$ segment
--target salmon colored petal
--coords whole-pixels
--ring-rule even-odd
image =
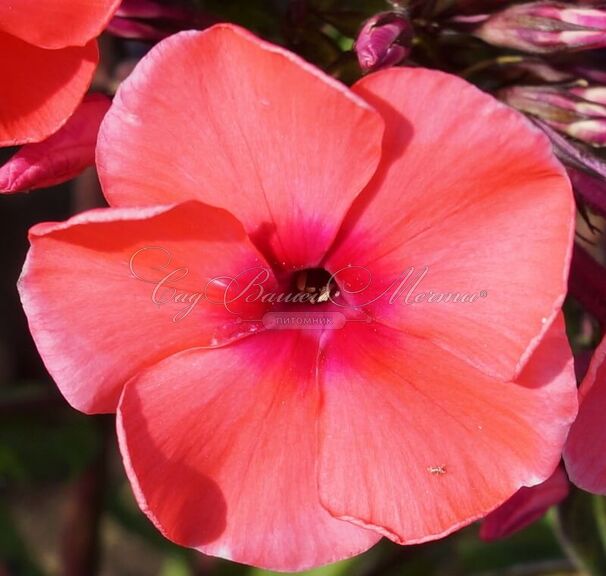
[[[325,507],[336,516],[372,528],[399,543],[413,544],[439,538],[481,517],[505,501],[522,486],[535,486],[551,475],[558,463],[568,429],[576,414],[576,389],[572,358],[560,318],[537,349],[516,383],[493,380],[425,340],[402,335],[389,328],[350,324],[325,344],[321,366],[323,399],[320,426],[320,494]]]
[[[111,104],[111,99],[101,94],[93,94],[86,98],[62,128],[45,140],[39,143],[26,144],[0,168],[0,193],[11,193],[52,186],[74,178],[89,166],[94,165],[96,140],[101,121]]]
[[[255,242],[274,263],[298,268],[313,267],[329,247],[351,202],[372,176],[380,158],[383,123],[379,115],[348,89],[289,52],[260,40],[236,26],[218,25],[201,32],[185,32],[171,37],[154,48],[122,85],[101,128],[98,150],[98,166],[105,194],[112,206],[159,204],[197,198],[209,204],[226,208],[240,219]]]
[[[0,31],[13,35],[29,43],[43,48],[54,49],[70,46],[83,46],[100,34],[119,5],[121,0],[10,0],[0,2]]]
[[[34,340],[47,368],[68,401],[77,409],[90,413],[115,411],[123,384],[142,369],[174,353],[191,347],[217,345],[255,328],[253,323],[237,322],[237,302],[229,312],[211,288],[205,290],[209,279],[226,275],[237,276],[244,270],[265,264],[249,242],[240,224],[227,212],[191,201],[173,208],[121,209],[101,209],[83,213],[62,224],[44,223],[33,227],[30,232],[31,246],[19,284],[20,294]],[[256,315],[255,304],[247,304],[243,313]]]
[[[345,558],[364,551],[379,539],[377,534],[333,518],[320,505],[317,487],[317,422],[319,397],[315,380],[317,341],[298,331],[260,333],[231,346],[210,351],[192,350],[169,358],[127,384],[118,411],[118,430],[122,454],[140,506],[166,537],[182,545],[196,548],[205,553],[273,570],[296,571]]]
[[[570,480],[584,490],[598,494],[606,495],[606,430],[604,417],[606,406],[606,338],[604,338],[596,350],[591,361],[587,374],[584,379],[579,390],[580,402],[579,416],[572,427],[564,453],[564,459]]]
[[[0,32],[0,77],[6,80],[0,83],[0,146],[10,146],[24,143],[41,141],[61,127],[79,104],[91,81],[98,59],[98,53],[95,41],[91,42],[82,48],[67,48],[59,50],[46,50],[33,46],[13,37]]]
[[[489,514],[482,522],[480,530],[480,537],[487,542],[507,537],[527,527],[544,516],[549,509],[564,500],[570,492],[570,484],[563,468],[559,466],[551,477],[541,484],[529,488],[523,487],[501,506]]]
[[[574,202],[565,172],[553,157],[548,139],[521,116],[459,78],[432,70],[399,68],[378,72],[363,79],[353,88],[383,115],[387,127],[383,159],[374,179],[348,215],[341,237],[326,266],[334,273],[353,265],[340,276],[343,287],[356,292],[370,279],[373,285],[350,298],[357,304],[368,302],[385,290],[392,294],[402,275],[412,266],[417,274],[428,266],[427,275],[413,291],[413,297],[420,292],[459,293],[476,294],[477,301],[469,303],[404,302],[413,281],[409,282],[397,302],[390,305],[386,296],[368,310],[382,322],[431,341],[488,374],[508,381],[518,373],[542,334],[548,328],[564,298],[574,225]]]

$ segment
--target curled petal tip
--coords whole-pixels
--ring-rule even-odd
[[[74,178],[86,168],[94,164],[96,140],[100,124],[111,103],[109,98],[100,93],[87,96],[64,126],[48,138],[42,142],[23,145],[0,169],[0,194],[6,194],[53,186]]]

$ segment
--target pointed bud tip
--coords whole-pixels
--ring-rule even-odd
[[[573,6],[558,2],[539,1],[513,5],[495,13],[477,27],[473,33],[487,43],[531,53],[551,53],[565,51],[593,49],[606,46],[606,10],[581,6]]]
[[[356,41],[354,48],[361,68],[365,73],[393,66],[403,61],[410,53],[413,35],[412,25],[406,15],[400,11],[378,13],[364,23]]]

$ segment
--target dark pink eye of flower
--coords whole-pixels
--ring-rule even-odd
[[[41,141],[61,127],[78,105],[89,86],[98,60],[98,53],[95,38],[100,34],[119,4],[121,0],[98,0],[94,2],[78,0],[8,0],[0,2],[0,76],[4,79],[0,85],[0,147]]]
[[[384,536],[400,543],[417,543],[441,537],[488,513],[524,486],[536,485],[552,475],[577,406],[572,360],[560,313],[570,256],[574,207],[568,180],[553,157],[546,137],[518,114],[454,76],[422,69],[390,69],[368,75],[350,90],[288,52],[235,27],[224,25],[171,37],[154,48],[122,86],[100,130],[96,161],[110,208],[83,213],[64,223],[43,223],[30,230],[31,248],[20,283],[22,299],[39,352],[71,405],[88,413],[117,411],[119,441],[126,468],[140,506],[166,537],[203,552],[270,569],[300,570],[360,553]],[[317,302],[284,302],[233,296],[239,286],[258,286],[258,270],[265,270],[264,293],[322,294]],[[422,281],[390,298],[410,269],[427,272]],[[296,326],[297,318],[333,318],[336,326]],[[472,301],[436,301],[436,293],[476,294]]]

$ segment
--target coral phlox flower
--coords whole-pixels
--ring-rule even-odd
[[[552,475],[577,405],[572,360],[560,315],[570,256],[575,210],[569,183],[545,136],[520,115],[458,78],[426,69],[388,69],[367,76],[349,89],[286,51],[233,26],[220,25],[201,32],[185,32],[166,39],[148,54],[121,87],[98,135],[97,164],[109,208],[82,213],[64,223],[42,223],[30,230],[31,248],[19,286],[37,348],[65,397],[77,409],[90,413],[116,411],[120,448],[138,503],[162,533],[175,542],[236,561],[278,570],[299,570],[359,554],[384,536],[404,545],[436,539],[487,514],[522,487],[536,485]],[[177,287],[192,292],[213,278],[234,276],[259,267],[269,268],[275,293],[297,286],[323,289],[308,282],[342,270],[328,300],[294,305],[236,301],[230,310],[207,300],[181,322],[172,322],[166,307],[150,301],[152,285],[166,270],[187,268]],[[402,306],[377,297],[411,266],[428,268],[428,286],[446,292],[484,290],[488,296],[467,304]],[[257,320],[269,312],[344,312],[347,321],[338,329],[270,329]],[[166,259],[151,249],[138,264],[138,280],[128,269],[133,254],[147,247],[161,247]]]
[[[50,136],[42,141],[24,145],[4,164],[0,168],[0,194],[6,194],[53,186],[77,177],[86,167],[94,165],[97,134],[104,115],[110,107],[111,100],[103,94],[95,93],[86,96],[64,125]]]
[[[0,85],[0,147],[40,141],[56,131],[63,125],[78,105],[89,86],[99,57],[95,38],[99,35],[119,5],[120,0],[98,0],[94,2],[78,0],[7,0],[0,3],[0,76],[4,79]]]

